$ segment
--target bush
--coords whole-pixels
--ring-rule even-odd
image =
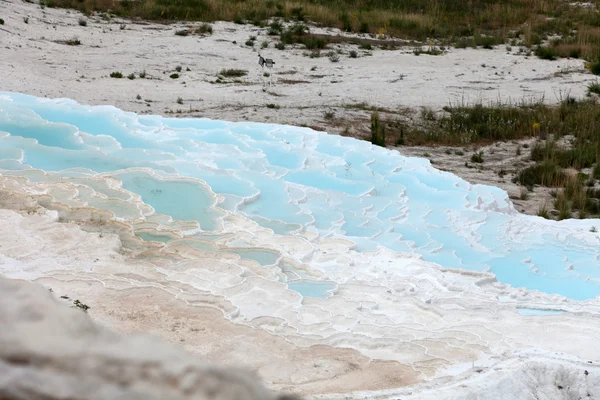
[[[590,64],[590,71],[595,75],[600,75],[600,58],[599,60]]]
[[[178,72],[181,72],[182,70],[182,66],[176,66],[175,70]]]
[[[147,75],[145,70],[143,70],[139,75],[140,78],[144,79],[146,76]]]
[[[195,33],[198,34],[211,34],[213,33],[213,29],[211,25],[207,23],[203,23],[197,28],[196,29]]]
[[[246,70],[236,69],[224,69],[220,71],[219,75],[223,76],[224,77],[241,77],[247,75],[247,71]]]
[[[79,25],[84,27],[87,26],[87,21],[85,19],[81,18],[78,21]]]
[[[358,54],[357,51],[353,50],[352,49],[349,53],[349,57],[352,58],[358,58]]]
[[[180,97],[177,98],[177,103],[179,104],[183,104],[183,99]]]
[[[1,17],[0,19],[0,25],[4,25],[5,22],[4,21]]]
[[[129,80],[133,80],[135,79],[135,75],[134,73],[130,73],[127,77]]]
[[[333,63],[339,62],[340,58],[338,54],[335,52],[332,51],[328,53],[328,57],[331,62],[335,62]]]
[[[373,112],[371,115],[371,143],[375,145],[385,147],[385,126],[381,122],[379,116],[377,112]]]
[[[555,50],[550,47],[546,47],[540,46],[535,50],[535,54],[538,58],[548,60],[554,60],[557,58],[557,54]]]
[[[481,151],[477,153],[474,153],[471,157],[471,162],[478,163],[483,163],[484,161],[483,156],[483,152]]]
[[[565,181],[565,176],[562,170],[557,165],[550,162],[544,162],[544,163],[528,167],[518,173],[517,180],[521,185],[529,186],[538,185],[542,185],[550,187],[559,187],[563,185]]]
[[[116,78],[118,79],[123,78],[123,74],[120,72],[111,72],[110,75],[111,78]]]
[[[588,85],[588,95],[590,95],[593,93],[599,95],[600,95],[600,84],[598,81]]]
[[[81,45],[81,43],[79,39],[77,38],[73,38],[63,42],[68,45],[73,46]]]
[[[278,42],[277,44],[276,42],[275,48],[279,50],[284,50],[285,48],[285,44],[282,42]]]
[[[254,41],[252,40],[247,40],[245,43],[245,45],[249,47],[253,47],[254,45]]]
[[[176,79],[179,78],[180,75],[176,73],[174,73],[170,75],[171,80],[172,79]]]

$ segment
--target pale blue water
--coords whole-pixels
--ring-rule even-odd
[[[380,245],[399,252],[412,252],[443,267],[493,272],[500,282],[582,300],[600,295],[600,268],[598,243],[588,229],[594,225],[600,228],[600,221],[565,221],[557,223],[515,213],[503,191],[495,187],[471,185],[454,175],[436,170],[424,159],[403,157],[400,153],[372,146],[367,142],[316,132],[306,128],[250,123],[233,123],[200,119],[173,119],[127,113],[112,107],[87,107],[68,100],[50,100],[0,91],[0,173],[34,168],[56,173],[64,177],[77,177],[77,182],[107,196],[108,200],[87,196],[91,203],[113,209],[123,219],[133,212],[123,205],[129,197],[108,187],[99,179],[86,183],[86,179],[104,173],[119,179],[124,188],[141,196],[142,200],[156,211],[177,220],[197,221],[204,234],[219,235],[223,210],[242,214],[281,235],[289,235],[303,228],[326,235],[344,236],[356,243],[357,251],[376,250]],[[277,262],[279,254],[258,249],[235,250],[242,257],[255,260],[267,268]],[[289,287],[308,296],[323,297],[330,289],[321,282],[291,282]],[[170,236],[144,232],[137,235],[147,240],[170,242]],[[211,251],[217,248],[198,241],[198,249]],[[216,208],[216,195],[222,196],[224,201]],[[589,244],[576,235],[588,236]]]

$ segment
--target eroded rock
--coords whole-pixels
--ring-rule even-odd
[[[278,398],[259,383],[255,377],[244,371],[220,368],[206,363],[179,347],[146,335],[125,335],[113,332],[97,324],[83,311],[59,302],[48,290],[37,284],[0,277],[0,398],[4,400],[68,399],[111,400],[191,399],[266,400]]]

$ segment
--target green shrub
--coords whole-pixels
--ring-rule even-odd
[[[120,72],[111,72],[110,75],[111,78],[119,78],[117,79],[123,78],[123,74]]]
[[[246,70],[236,69],[224,69],[220,71],[219,75],[223,76],[224,77],[241,77],[247,75],[247,71]]]
[[[130,73],[127,77],[129,80],[133,80],[135,79],[135,75],[134,73]]]
[[[381,123],[379,115],[376,111],[371,114],[371,143],[380,146],[385,147],[385,126]]]
[[[207,23],[202,23],[197,29],[196,27],[195,33],[198,34],[211,34],[213,33],[213,29],[211,25]]]
[[[481,151],[477,153],[474,153],[471,157],[471,162],[478,163],[483,163],[484,161],[483,156],[483,152]]]
[[[550,162],[546,162],[528,167],[520,171],[517,176],[517,181],[522,185],[529,186],[538,185],[542,185],[550,187],[559,187],[563,185],[565,181],[565,176],[563,171],[557,165]]]
[[[170,75],[170,78],[173,79],[177,79],[181,76],[179,75],[180,74],[174,73]]]
[[[540,46],[535,50],[535,54],[538,58],[546,60],[554,60],[557,58],[557,54],[555,50],[550,47],[546,47]]]
[[[591,95],[593,93],[599,95],[600,95],[600,83],[597,81],[588,85],[588,92],[587,90],[588,95]]]

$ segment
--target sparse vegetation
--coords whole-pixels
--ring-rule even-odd
[[[134,73],[130,73],[127,77],[129,80],[133,80],[135,79],[135,75]]]
[[[411,0],[381,1],[340,0],[326,1],[298,0],[287,2],[278,2],[258,0],[246,0],[241,3],[237,0],[145,0],[116,2],[91,0],[54,0],[47,2],[48,6],[75,8],[87,15],[93,12],[109,12],[120,17],[167,21],[196,21],[209,22],[221,20],[265,26],[270,19],[268,34],[279,35],[283,33],[281,20],[299,22],[309,20],[321,26],[336,27],[344,31],[370,34],[377,38],[398,37],[418,40],[439,39],[451,40],[458,46],[491,48],[502,43],[522,43],[526,46],[536,46],[552,35],[556,38],[543,47],[550,48],[559,57],[583,57],[591,61],[600,56],[600,33],[598,19],[595,7],[578,7],[561,0],[549,0],[542,2],[511,0],[475,0],[468,2],[442,2],[438,0],[415,1]]]
[[[111,72],[110,75],[111,78],[116,78],[118,79],[123,78],[123,74],[120,72],[118,72],[114,71],[116,72]]]
[[[87,26],[87,20],[83,18],[80,18],[78,21],[78,23],[79,25],[84,27]]]
[[[177,73],[172,73],[170,76],[171,79],[177,79],[181,76]]]
[[[190,30],[188,29],[184,29],[182,30],[177,30],[175,33],[175,35],[180,36],[188,36],[190,34]]]
[[[0,19],[0,25],[4,25],[5,23],[5,22],[1,17]]]
[[[179,104],[183,104],[183,99],[180,97],[177,98],[177,103]]]
[[[182,66],[179,65],[175,67],[175,69],[177,72],[181,72],[182,70]]]
[[[75,308],[78,308],[85,312],[87,312],[90,308],[89,306],[81,302],[80,300],[76,299],[73,304]]]
[[[357,58],[358,56],[358,52],[355,50],[351,50],[349,53],[349,57],[352,58]]]
[[[273,103],[270,103],[266,105],[267,108],[272,109],[279,109],[280,107],[280,106]]]
[[[139,74],[139,78],[143,79],[146,78],[146,74],[147,75],[145,70],[144,70],[140,73]]]
[[[137,100],[141,100],[142,99],[141,95],[138,94],[136,97]]]

